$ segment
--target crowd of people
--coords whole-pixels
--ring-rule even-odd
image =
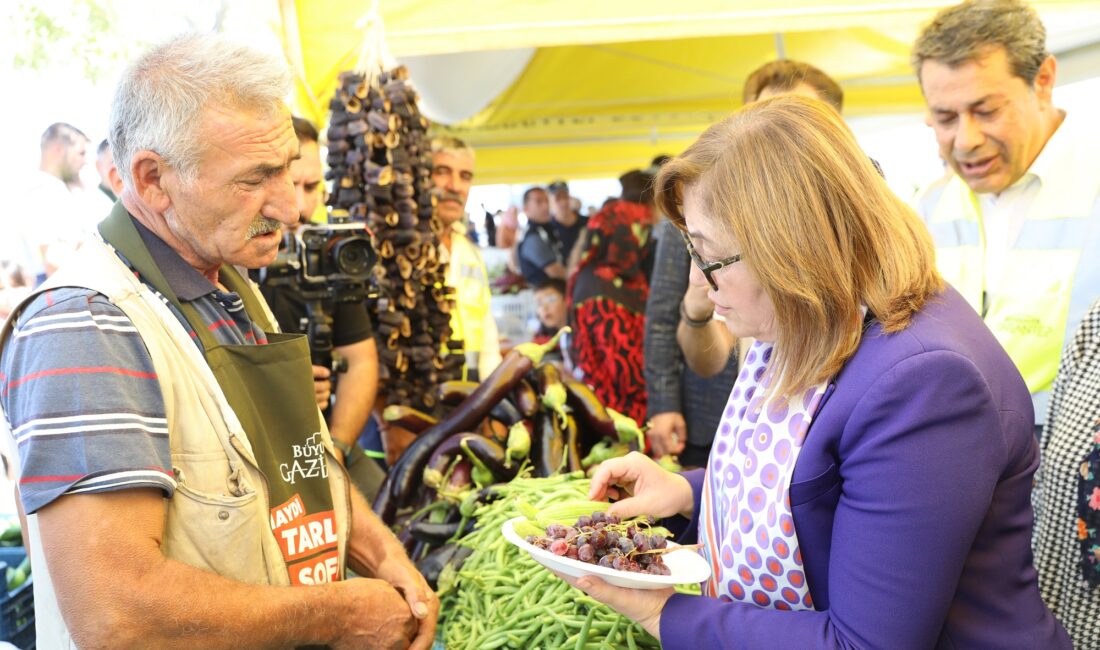
[[[646,425],[646,452],[604,462],[592,477],[592,499],[613,498],[612,514],[658,516],[686,542],[697,542],[713,573],[699,596],[618,588],[590,576],[570,582],[638,622],[670,648],[827,647],[1099,648],[1100,629],[1100,171],[1088,163],[1100,133],[1053,101],[1058,68],[1036,11],[1020,0],[968,0],[940,11],[913,44],[912,61],[945,172],[910,204],[894,194],[844,122],[842,86],[811,63],[781,60],[764,64],[744,81],[743,107],[705,131],[687,150],[623,173],[620,194],[583,216],[563,179],[525,189],[521,209],[504,212],[488,243],[506,250],[534,296],[540,343],[568,324],[573,331],[548,359],[588,385],[606,405]],[[287,232],[310,222],[325,194],[320,133],[284,105],[291,75],[282,63],[219,36],[186,35],[152,48],[129,66],[116,91],[107,138],[95,148],[99,187],[84,188],[79,176],[92,142],[77,128],[60,122],[45,129],[35,193],[52,218],[22,220],[0,248],[0,426],[19,476],[19,502],[34,563],[39,647],[170,643],[430,647],[439,603],[394,538],[369,510],[386,470],[363,453],[363,432],[378,425],[379,369],[371,314],[365,301],[332,306],[333,346],[348,367],[333,388],[331,367],[314,364],[303,336],[306,307],[292,289],[241,273],[271,265]],[[465,342],[467,379],[487,378],[503,358],[486,267],[465,208],[477,172],[474,147],[450,136],[431,140],[433,192],[449,286],[454,288],[453,335]],[[672,474],[653,460],[676,457],[685,470]],[[384,445],[408,444],[383,427]]]

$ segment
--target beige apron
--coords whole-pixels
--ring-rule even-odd
[[[124,255],[133,268],[183,314],[201,343],[207,363],[252,444],[257,464],[265,478],[272,530],[282,549],[292,584],[312,584],[343,579],[343,568],[339,557],[337,525],[328,477],[330,467],[322,438],[323,423],[314,398],[314,388],[308,344],[305,335],[273,333],[275,328],[246,282],[232,266],[223,265],[218,275],[226,287],[240,296],[247,313],[267,334],[268,344],[227,345],[218,343],[193,305],[180,302],[151,257],[128,214],[117,210],[99,226],[104,239]]]

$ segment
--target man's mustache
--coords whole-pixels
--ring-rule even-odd
[[[261,216],[258,216],[249,226],[245,237],[250,240],[255,237],[273,232],[279,231],[282,224],[277,220]]]
[[[451,200],[464,205],[465,202],[460,194],[441,188],[433,188],[432,192],[436,197],[438,202],[441,203],[447,200]]]

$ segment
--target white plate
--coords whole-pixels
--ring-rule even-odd
[[[665,553],[662,558],[672,574],[667,576],[647,574],[617,570],[583,562],[566,557],[557,555],[528,543],[514,531],[513,523],[527,519],[524,517],[516,517],[505,522],[502,526],[502,532],[505,538],[514,545],[527,552],[538,562],[548,568],[573,577],[580,577],[586,575],[595,575],[609,583],[620,587],[649,590],[666,588],[677,584],[700,583],[708,579],[711,574],[710,567],[702,556],[693,549],[682,549]],[[676,548],[677,544],[669,542],[669,548]]]

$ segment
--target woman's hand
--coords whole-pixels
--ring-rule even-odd
[[[672,589],[651,590],[631,589],[614,586],[594,576],[586,576],[577,578],[554,572],[561,578],[599,602],[604,603],[624,616],[636,622],[655,638],[660,639],[660,621],[661,613],[668,599],[676,592]]]
[[[619,499],[608,508],[610,513],[623,518],[641,515],[651,515],[657,519],[679,514],[690,516],[693,506],[693,494],[687,479],[662,468],[650,458],[638,452],[632,452],[626,456],[605,461],[599,465],[591,481],[589,500],[602,500],[608,497]]]

